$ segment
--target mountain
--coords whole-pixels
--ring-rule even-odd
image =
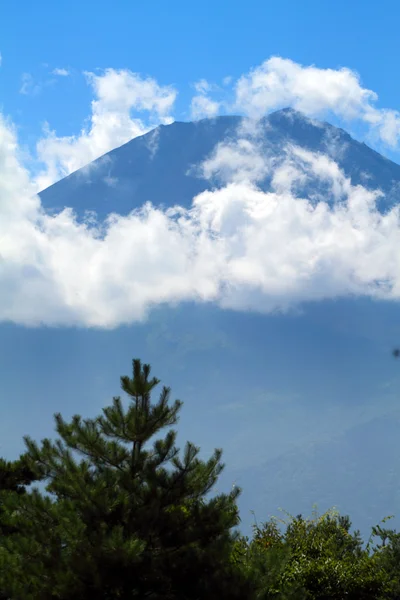
[[[357,525],[361,524],[366,538],[368,530],[382,518],[397,513],[400,500],[398,440],[400,424],[400,413],[381,417],[353,426],[344,433],[322,442],[311,442],[289,451],[258,466],[236,473],[237,485],[243,486],[245,502],[252,502],[254,512],[257,518],[265,519],[265,499],[268,499],[268,506],[281,507],[293,515],[301,514],[308,515],[312,505],[318,498],[319,512],[337,505],[339,498],[341,511],[350,515]],[[250,499],[247,490],[254,488],[254,481],[259,485],[260,493],[256,500]],[[274,515],[283,518],[287,516],[275,509]],[[282,500],[284,495],[285,502],[282,507]]]
[[[251,509],[260,522],[282,507],[296,513],[310,514],[315,502],[322,511],[335,504],[341,512],[349,512],[354,525],[367,535],[371,526],[389,513],[399,515],[400,447],[398,403],[400,372],[398,364],[391,358],[391,347],[400,340],[399,304],[352,297],[304,304],[300,313],[260,314],[248,311],[224,310],[211,303],[188,302],[154,307],[144,322],[107,330],[76,328],[27,328],[8,323],[0,324],[0,378],[3,397],[12,400],[12,409],[0,423],[1,452],[10,458],[22,449],[22,436],[27,433],[36,439],[52,434],[52,414],[94,416],[118,391],[120,375],[129,374],[131,358],[138,357],[152,365],[154,374],[172,388],[172,395],[184,400],[178,441],[189,439],[200,446],[205,457],[216,447],[223,447],[226,466],[218,488],[229,489],[234,482],[244,487],[240,504],[243,530],[248,534],[252,522]],[[44,208],[50,211],[72,206],[81,219],[87,210],[96,211],[101,220],[112,211],[125,215],[148,200],[157,205],[189,207],[195,195],[222,182],[204,180],[195,168],[212,153],[218,143],[236,139],[240,117],[224,117],[192,123],[174,123],[134,139],[40,193]],[[313,121],[290,109],[270,114],[261,124],[259,141],[266,154],[279,158],[289,144],[332,157],[354,183],[383,190],[382,209],[396,202],[400,176],[400,167],[352,138],[347,133],[328,124]],[[266,176],[259,186],[267,189],[271,182]]]
[[[189,207],[194,196],[209,188],[210,183],[200,177],[194,166],[198,165],[210,155],[218,143],[235,139],[241,118],[233,116],[223,116],[211,120],[207,119],[196,122],[176,122],[168,126],[163,125],[143,136],[138,137],[92,162],[89,166],[74,173],[40,193],[44,208],[51,210],[60,210],[66,206],[71,207],[81,216],[85,210],[95,211],[102,220],[111,210],[124,216],[147,200],[156,205],[178,205]],[[354,140],[344,131],[325,123],[320,123],[306,118],[299,112],[289,109],[285,109],[272,114],[261,121],[262,143],[263,149],[278,157],[286,144],[290,143],[314,152],[321,152],[333,158],[351,179],[353,183],[383,190],[387,203],[396,195],[400,180],[400,166],[388,160],[364,144]],[[270,182],[267,178],[259,187],[267,189]],[[212,183],[218,188],[218,180]]]

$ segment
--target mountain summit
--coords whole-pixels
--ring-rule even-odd
[[[155,205],[178,205],[188,208],[195,196],[209,188],[210,182],[201,177],[195,168],[211,155],[218,144],[237,139],[242,118],[235,116],[222,116],[195,122],[175,122],[169,125],[163,125],[115,149],[41,192],[42,205],[47,209],[60,210],[67,206],[73,208],[79,216],[85,211],[95,211],[100,219],[104,219],[111,211],[125,216],[133,209],[148,201]],[[385,158],[364,144],[355,140],[346,132],[327,123],[312,120],[292,109],[283,109],[269,115],[258,124],[258,134],[261,139],[261,146],[270,156],[279,157],[288,143],[309,151],[322,153],[334,159],[353,183],[380,189],[384,192],[388,204],[400,185],[400,166]],[[269,181],[261,182],[261,188],[267,189]]]

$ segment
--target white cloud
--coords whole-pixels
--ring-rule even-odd
[[[44,189],[56,181],[78,169],[111,150],[144,133],[160,123],[169,123],[173,120],[170,114],[176,97],[176,91],[171,87],[159,85],[154,79],[144,78],[130,71],[109,69],[101,75],[86,74],[89,83],[93,89],[95,96],[91,106],[91,114],[88,126],[81,131],[79,135],[59,137],[47,127],[45,135],[37,144],[38,159],[45,165],[45,169],[37,176],[36,183],[38,190]],[[149,116],[145,122],[139,115],[145,111]]]
[[[333,115],[345,122],[358,121],[367,125],[372,139],[376,137],[387,145],[393,147],[397,147],[400,139],[400,112],[396,110],[376,108],[378,97],[376,93],[362,86],[359,75],[354,71],[348,68],[335,69],[301,65],[291,60],[274,56],[238,79],[234,85],[235,98],[233,102],[217,101],[212,98],[212,94],[221,91],[218,86],[203,79],[196,83],[194,87],[199,94],[192,99],[191,114],[194,119],[217,116],[223,106],[257,120],[273,110],[285,107],[290,107],[303,113],[308,116],[317,118]],[[223,80],[224,87],[231,85],[233,78],[228,77]]]
[[[194,85],[195,90],[200,94],[205,94],[212,90],[214,86],[204,79],[202,79],[197,82]]]
[[[275,108],[290,106],[312,117],[319,117],[328,113],[333,113],[343,120],[360,120],[368,124],[372,132],[387,144],[396,146],[400,135],[400,112],[375,108],[376,93],[362,87],[358,75],[349,69],[321,69],[314,67],[304,67],[292,61],[276,57],[272,57],[246,75],[242,76],[235,84],[236,101],[228,102],[229,89],[221,90],[218,86],[203,79],[194,84],[197,94],[191,101],[191,117],[197,119],[216,116],[229,107],[256,119]],[[44,188],[118,146],[137,136],[147,132],[160,123],[168,123],[172,121],[171,113],[176,95],[174,88],[161,86],[151,78],[144,78],[130,71],[108,69],[101,75],[85,74],[94,92],[91,114],[86,125],[78,135],[59,137],[47,124],[44,137],[37,144],[38,160],[45,166],[36,178],[38,189]],[[21,90],[25,94],[36,94],[40,89],[29,74],[25,74]],[[224,100],[214,98],[212,94],[222,94]],[[66,69],[55,69],[61,76]],[[231,78],[225,78],[224,85],[229,85]]]
[[[358,76],[348,69],[335,70],[331,69],[321,69],[314,67],[304,67],[290,60],[277,57],[272,57],[261,65],[239,79],[236,85],[237,104],[253,116],[258,117],[273,109],[285,106],[290,106],[308,115],[319,116],[330,110],[344,116],[351,118],[357,117],[361,108],[378,98],[374,92],[361,88]]]
[[[55,68],[54,70],[53,68],[52,74],[63,77],[69,76],[70,74],[69,70],[65,68]]]
[[[88,125],[77,136],[59,137],[49,130],[37,146],[39,158],[46,165],[33,184],[23,167],[13,126],[0,117],[0,319],[31,325],[41,324],[109,327],[144,319],[152,305],[190,300],[211,301],[225,308],[264,311],[287,310],[302,302],[352,294],[400,301],[400,206],[382,215],[375,206],[379,193],[351,184],[334,161],[323,155],[288,146],[279,157],[262,149],[257,121],[244,120],[237,140],[220,144],[198,169],[212,183],[216,179],[225,187],[209,190],[194,198],[190,211],[179,207],[165,211],[148,205],[128,216],[112,215],[101,225],[92,216],[80,224],[70,209],[52,216],[43,213],[36,191],[160,123],[170,123],[176,91],[128,71],[107,70],[102,75],[86,74],[95,93]],[[236,82],[236,106],[255,120],[270,110],[289,105],[313,117],[330,111],[343,119],[360,119],[367,123],[388,143],[396,144],[400,129],[399,113],[375,108],[376,94],[361,87],[358,76],[350,70],[316,69],[274,57]],[[194,85],[198,94],[192,101],[192,114],[214,117],[226,103],[218,102],[208,96],[219,88],[203,80]],[[316,182],[324,191],[323,198],[303,197],[301,189],[311,189]],[[332,154],[339,157],[343,149],[334,135],[325,141]],[[267,175],[271,181],[271,192],[265,193],[258,186]],[[148,138],[149,150],[156,151],[159,131]],[[105,180],[110,187],[119,185],[110,171]],[[26,78],[27,89],[35,85],[31,77]]]
[[[276,57],[272,57],[246,75],[242,76],[235,84],[235,102],[229,102],[227,85],[231,84],[231,78],[224,78],[225,91],[204,79],[194,84],[197,94],[191,101],[191,117],[197,119],[216,116],[229,107],[256,119],[270,111],[285,106],[290,106],[312,117],[333,113],[342,120],[360,120],[368,125],[372,134],[392,146],[396,146],[400,136],[400,112],[393,110],[379,109],[375,107],[377,96],[373,91],[363,88],[357,74],[349,69],[322,69],[312,66],[305,67],[292,61]],[[176,95],[174,88],[160,86],[156,81],[125,70],[108,69],[102,75],[86,74],[95,96],[87,123],[78,135],[59,137],[47,124],[44,137],[37,144],[38,159],[44,166],[36,178],[37,189],[43,189],[109,151],[137,136],[147,132],[160,123],[168,123],[172,121],[171,113]],[[22,94],[36,94],[41,90],[30,74],[24,74],[21,90]],[[52,71],[60,75],[66,75],[68,71],[62,67]],[[214,98],[212,94],[223,94],[223,100]]]
[[[191,119],[198,120],[204,118],[212,118],[218,115],[222,106],[222,102],[214,100],[210,97],[211,92],[219,92],[219,87],[216,85],[211,83],[204,79],[197,81],[194,85],[197,95],[192,98],[191,105]]]
[[[199,94],[201,95],[194,96],[191,103],[191,117],[196,120],[204,118],[211,118],[215,117],[219,113],[220,107],[220,103],[211,99],[207,95]]]
[[[330,113],[346,121],[359,120],[367,123],[378,136],[388,145],[397,146],[400,136],[400,112],[393,110],[379,109],[374,106],[379,97],[375,92],[362,87],[358,74],[348,68],[334,69],[324,69],[313,66],[303,66],[290,60],[277,57],[272,57],[239,79],[236,84],[236,97],[235,108],[254,118],[259,118],[272,110],[289,106],[311,117],[321,117]]]
[[[26,171],[20,165],[15,134],[3,119],[0,126],[0,320],[33,325],[40,323],[108,327],[143,319],[151,307],[163,302],[178,302],[186,300],[212,301],[226,308],[265,311],[284,310],[300,302],[353,294],[400,300],[400,215],[398,206],[382,216],[375,207],[377,193],[352,185],[334,162],[323,156],[292,147],[281,164],[267,163],[264,168],[272,176],[272,190],[266,194],[256,187],[259,168],[253,173],[248,167],[248,155],[256,160],[256,148],[241,143],[222,154],[222,146],[214,155],[215,166],[231,160],[233,166],[224,188],[204,192],[194,199],[191,209],[163,210],[148,206],[127,216],[112,215],[104,225],[78,223],[69,209],[53,216],[44,214]],[[304,177],[325,182],[332,205],[322,202],[315,206],[294,192],[297,182]]]
[[[115,177],[108,175],[104,177],[104,182],[110,187],[116,187],[118,184],[118,179]]]
[[[28,73],[23,73],[21,78],[21,82],[20,93],[24,95],[37,95],[40,90],[40,85],[36,83],[32,75]]]
[[[229,143],[219,143],[211,155],[206,159],[201,166],[201,175],[207,179],[216,179],[225,184],[240,182],[256,183],[263,180],[272,167],[266,155],[259,147],[253,139],[240,138]]]

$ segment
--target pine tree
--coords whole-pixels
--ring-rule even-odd
[[[6,509],[5,502],[6,497],[12,494],[20,495],[26,493],[26,487],[40,478],[29,466],[28,462],[22,454],[18,460],[11,462],[0,458],[0,577],[2,570],[2,565],[1,542],[5,537],[15,534],[17,530],[15,526],[10,526],[8,522],[9,520],[9,515]],[[0,578],[0,600],[8,600],[8,595],[2,587]]]
[[[104,409],[101,417],[83,420],[78,414],[67,423],[59,413],[55,415],[58,440],[43,439],[40,445],[25,437],[30,465],[45,477],[47,494],[35,489],[23,495],[12,495],[7,498],[9,525],[17,528],[17,532],[0,543],[2,582],[11,599],[123,599],[128,598],[177,599],[250,598],[248,584],[230,558],[236,534],[233,530],[239,523],[237,504],[238,489],[211,498],[207,497],[223,468],[220,449],[208,460],[198,458],[199,448],[188,442],[181,457],[175,445],[176,431],[170,430],[150,446],[150,440],[163,429],[176,424],[182,403],[178,400],[169,406],[170,388],[164,387],[156,404],[151,404],[151,393],[160,381],[150,377],[150,367],[135,359],[133,363],[133,377],[121,377],[121,388],[131,399],[126,409],[120,397],[114,397],[112,405]]]
[[[7,518],[4,503],[6,495],[13,494],[20,495],[26,493],[26,487],[41,478],[37,469],[35,474],[33,469],[29,466],[29,460],[22,454],[18,460],[11,462],[0,458],[0,535],[2,536],[11,534],[15,529],[7,525]]]
[[[15,461],[7,461],[1,458],[0,459],[0,491],[6,491],[4,490],[15,492],[20,494],[25,492],[27,486],[37,480],[38,476],[29,465],[29,462],[25,456],[21,455],[19,459]]]

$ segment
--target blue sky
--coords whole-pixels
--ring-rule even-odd
[[[305,65],[314,64],[321,68],[349,67],[361,75],[363,86],[378,93],[380,106],[394,108],[399,106],[400,84],[396,76],[399,5],[394,1],[362,1],[326,3],[306,0],[300,4],[293,0],[282,2],[249,1],[245,2],[212,2],[205,0],[199,4],[178,1],[164,2],[130,2],[122,0],[115,5],[104,0],[83,2],[72,0],[68,3],[45,1],[33,3],[24,0],[18,3],[7,1],[3,3],[0,27],[0,49],[3,59],[0,75],[0,105],[19,127],[21,142],[34,144],[45,121],[61,135],[77,134],[88,116],[92,95],[81,72],[107,68],[126,69],[153,77],[162,85],[173,84],[179,92],[175,109],[176,118],[187,119],[193,83],[203,78],[218,83],[228,76],[237,78],[270,57],[277,55]],[[40,85],[40,91],[26,95],[20,94],[22,74],[28,74],[34,79],[30,92]],[[56,68],[68,68],[72,74],[70,78],[51,77],[49,72]]]

